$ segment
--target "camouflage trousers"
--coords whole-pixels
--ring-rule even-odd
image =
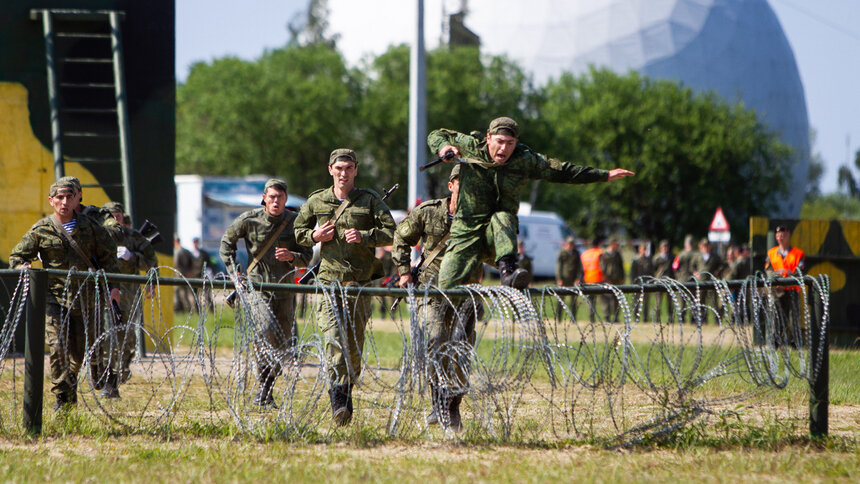
[[[336,294],[331,297],[325,296],[325,300],[320,305],[316,316],[323,333],[329,378],[332,385],[355,384],[360,376],[362,365],[362,354],[365,336],[365,327],[371,313],[371,297],[366,295],[356,296],[344,296]]]
[[[136,330],[140,323],[139,319],[142,311],[140,300],[140,286],[136,284],[120,284],[120,309],[123,317],[118,325],[112,311],[105,311],[105,327],[107,332],[102,344],[101,356],[103,366],[110,368],[119,374],[124,372],[128,372],[130,364],[136,354],[137,335]],[[134,322],[131,317],[139,320]]]
[[[87,311],[86,318],[79,307],[74,307],[71,311],[53,300],[46,303],[46,342],[50,348],[49,360],[50,374],[52,383],[51,392],[57,395],[71,393],[77,391],[78,374],[84,359],[85,352],[95,341],[96,330],[93,323],[95,316],[93,311]],[[98,362],[98,355],[94,355],[92,359],[93,364]],[[98,374],[98,370],[94,370],[94,374]]]
[[[296,346],[295,296],[291,294],[279,294],[277,298],[270,294],[254,302],[249,309],[254,312],[255,316],[254,320],[259,324],[255,341],[255,356],[259,373],[266,369],[273,375],[278,375],[283,367],[291,364],[295,356],[292,351]]]
[[[483,307],[480,301],[469,298],[460,300],[454,307],[448,300],[438,298],[419,302],[418,310],[419,318],[427,321],[426,328],[428,347],[427,377],[432,387],[437,389],[445,398],[468,393],[472,353],[476,340],[475,322],[482,317]]]
[[[465,283],[481,270],[482,263],[490,257],[494,262],[506,255],[517,255],[517,242],[518,220],[516,215],[508,212],[495,212],[488,222],[478,223],[455,219],[451,228],[451,235],[439,272],[439,285],[441,289],[449,289]]]

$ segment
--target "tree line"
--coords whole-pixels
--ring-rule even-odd
[[[537,88],[522,67],[503,56],[483,56],[476,47],[441,47],[427,53],[427,108],[429,129],[444,127],[464,132],[485,131],[489,120],[504,115],[518,119],[523,130],[520,141],[545,154],[566,161],[603,168],[625,167],[638,174],[622,183],[573,186],[537,182],[528,197],[536,209],[557,210],[579,235],[587,237],[624,231],[634,237],[680,241],[687,232],[703,236],[716,207],[721,205],[738,238],[745,239],[749,216],[768,214],[789,189],[783,174],[789,173],[796,156],[759,119],[756,113],[740,105],[728,104],[714,94],[698,94],[676,83],[597,69],[578,76],[566,74]],[[334,42],[293,43],[266,52],[256,61],[228,58],[193,65],[186,81],[177,88],[177,174],[226,175],[268,174],[286,177],[292,193],[304,196],[332,183],[326,169],[329,151],[338,147],[352,147],[360,156],[358,185],[378,189],[406,181],[408,152],[409,47],[397,46],[350,69]],[[445,196],[447,169],[430,171],[429,188],[433,196]],[[407,208],[406,189],[394,194],[389,204],[395,208]]]

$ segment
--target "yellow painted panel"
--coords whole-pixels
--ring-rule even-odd
[[[765,217],[750,217],[750,237],[757,236],[766,236],[768,231],[769,219]]]
[[[800,221],[792,232],[790,242],[792,246],[802,249],[805,253],[810,255],[819,254],[824,241],[830,228],[830,220],[816,220],[806,219]]]
[[[27,89],[19,83],[0,82],[0,153],[0,192],[3,196],[3,201],[0,205],[0,259],[7,260],[11,251],[28,229],[36,222],[49,214],[48,191],[54,180],[53,157],[51,150],[42,145],[31,129]],[[166,335],[173,322],[173,288],[165,285],[160,292],[160,299],[165,309],[157,319],[159,326],[156,330]],[[65,167],[66,174],[78,177],[82,184],[96,184],[97,180],[91,173],[79,164],[66,162]],[[101,205],[111,200],[101,188],[87,188],[84,193],[85,204]],[[158,254],[159,264],[167,266],[172,265],[172,255]],[[173,276],[173,271],[163,271],[162,276]],[[34,267],[40,266],[37,260]]]
[[[860,222],[856,221],[842,221],[841,223],[844,236],[853,254],[860,257]]]
[[[825,261],[810,268],[807,274],[813,276],[824,274],[828,275],[830,279],[830,286],[831,292],[837,292],[844,288],[846,284],[846,274],[840,269],[830,262]]]

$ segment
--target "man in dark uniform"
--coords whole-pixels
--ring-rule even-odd
[[[527,279],[529,286],[534,279],[533,266],[533,259],[526,252],[524,239],[518,239],[517,244],[517,250],[518,264],[519,268],[523,269],[529,275]]]
[[[575,245],[575,238],[569,235],[562,244],[561,250],[558,253],[555,273],[556,277],[556,284],[561,287],[569,287],[581,282],[583,275],[583,269],[580,254]],[[561,298],[568,302],[569,308],[574,317],[576,316],[576,300],[575,296]],[[562,311],[561,303],[559,303],[558,314],[561,315]]]
[[[72,268],[86,270],[95,266],[93,259],[105,272],[117,272],[117,248],[110,236],[94,221],[88,217],[80,215],[76,210],[80,203],[79,181],[64,176],[51,185],[49,192],[49,202],[53,209],[53,214],[37,222],[14,248],[9,258],[11,268],[26,269],[38,257],[45,268],[68,270]],[[86,349],[94,340],[86,341],[86,336],[95,337],[95,288],[92,281],[87,281],[87,286],[81,289],[79,280],[71,280],[67,291],[63,277],[51,276],[46,304],[46,341],[50,348],[50,376],[53,384],[51,390],[56,398],[55,411],[77,402],[78,375]],[[109,297],[119,304],[119,288],[112,288]]]
[[[326,285],[338,280],[345,285],[364,285],[381,276],[381,267],[376,263],[374,247],[392,245],[395,226],[388,207],[376,192],[355,187],[355,179],[358,169],[358,162],[354,151],[350,149],[336,149],[329,155],[328,170],[333,179],[333,186],[313,192],[301,208],[295,223],[296,240],[309,248],[320,241],[321,264],[316,279]],[[321,304],[317,317],[324,333],[330,387],[329,391],[333,420],[340,425],[346,425],[351,419],[353,411],[351,392],[361,373],[365,326],[370,316],[370,298],[365,295],[342,298],[338,295]]]
[[[652,263],[655,278],[674,278],[674,273],[672,266],[674,259],[669,241],[664,239],[659,242],[659,253],[654,256]],[[672,298],[668,295],[662,292],[657,292],[655,295],[656,314],[657,322],[661,322],[663,301],[665,298],[668,321],[671,322],[674,320]]]
[[[190,251],[182,247],[179,237],[174,237],[174,267],[184,278],[193,278],[193,256]],[[191,288],[184,284],[174,286],[174,311],[185,311],[192,312],[195,306],[193,294]]]
[[[634,248],[638,254],[631,263],[630,280],[633,284],[642,283],[648,277],[652,277],[654,274],[652,260],[648,252],[648,243],[640,243],[634,246]],[[635,297],[641,297],[641,314],[644,321],[650,321],[649,307],[650,293],[634,294]]]
[[[600,255],[600,267],[606,283],[617,285],[623,284],[625,280],[625,272],[622,257],[620,253],[620,245],[617,238],[613,237],[609,241],[607,249]],[[605,317],[608,322],[618,322],[619,316],[619,303],[614,294],[609,294],[604,296],[606,316]]]
[[[306,267],[312,256],[312,248],[297,243],[294,231],[295,213],[285,209],[288,196],[287,183],[280,178],[268,179],[264,187],[262,207],[245,212],[235,219],[221,239],[220,255],[229,272],[235,270],[237,244],[240,239],[245,241],[250,261],[246,273],[247,278],[256,283],[293,283],[292,276],[296,267]],[[256,316],[263,315],[266,319],[258,329],[256,358],[259,380],[259,389],[252,402],[261,406],[274,406],[272,391],[276,379],[283,367],[289,365],[292,359],[290,352],[295,345],[295,299],[292,294],[281,292],[263,293],[263,300],[249,299],[250,306],[241,308]]]

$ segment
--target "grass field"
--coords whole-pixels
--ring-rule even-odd
[[[317,430],[298,436],[282,432],[276,425],[253,432],[241,432],[222,408],[206,409],[212,417],[201,419],[197,410],[211,405],[200,378],[190,377],[181,412],[166,426],[144,425],[131,430],[106,420],[85,397],[90,412],[79,408],[66,415],[53,413],[46,393],[44,429],[40,437],[27,436],[8,420],[20,417],[20,403],[14,416],[7,407],[0,445],[0,482],[90,481],[131,482],[215,482],[258,481],[339,482],[492,481],[515,482],[582,481],[619,482],[741,482],[857,482],[860,478],[860,378],[860,352],[833,349],[830,358],[830,437],[822,439],[808,438],[808,388],[795,377],[786,389],[767,393],[750,408],[738,409],[738,419],[726,414],[699,419],[664,440],[646,441],[628,448],[607,450],[587,435],[573,434],[560,438],[546,434],[548,424],[527,397],[522,405],[521,422],[509,437],[488,434],[473,424],[455,438],[433,427],[406,437],[388,437],[380,420],[364,403],[357,404],[362,414],[349,426],[338,430],[327,422],[326,401],[312,417],[320,422]],[[403,337],[395,323],[376,317],[373,328],[374,364],[391,367],[398,365]],[[151,390],[144,375],[136,374],[129,385],[122,386],[123,398],[113,410],[120,416],[121,406],[139,400]],[[228,361],[233,341],[231,312],[223,312],[217,337],[219,356]],[[740,377],[723,379],[705,390],[716,396],[738,392],[747,383]],[[538,367],[532,377],[532,392],[550,391],[547,372]],[[493,350],[492,332],[488,332],[476,351],[487,358]],[[647,354],[650,333],[644,332],[633,340],[637,352]],[[606,418],[597,408],[591,418],[601,425]],[[634,404],[641,395],[631,390],[624,397]],[[717,328],[708,328],[707,339],[718,341]],[[474,405],[467,400],[463,405],[468,416]],[[303,325],[300,330],[310,333],[314,330]],[[606,348],[595,344],[596,354]],[[176,349],[186,350],[180,339]],[[705,346],[715,353],[724,349]]]

